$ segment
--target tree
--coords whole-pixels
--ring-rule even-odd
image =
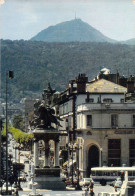
[[[13,119],[13,127],[14,127],[18,129],[23,130],[24,128],[24,124],[23,117],[20,115],[15,115]]]

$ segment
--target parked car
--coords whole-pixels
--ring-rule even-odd
[[[12,191],[14,191],[14,188],[10,185],[12,184],[8,183],[8,190],[11,195]],[[6,183],[4,183],[2,187],[2,191],[5,192],[6,192]]]
[[[79,185],[82,186],[87,186],[91,183],[89,182],[92,181],[92,178],[82,178],[84,179],[80,180]]]

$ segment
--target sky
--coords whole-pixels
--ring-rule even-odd
[[[5,39],[18,40],[22,39],[27,40],[34,36],[42,30],[48,28],[46,27],[52,26],[65,21],[69,21],[75,19],[75,17],[80,19],[98,30],[106,36],[112,39],[119,40],[127,40],[135,37],[135,0],[0,0],[0,38]]]

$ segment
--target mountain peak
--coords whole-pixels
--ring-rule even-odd
[[[38,41],[53,42],[75,42],[73,41],[86,42],[90,41],[93,42],[110,42],[114,41],[105,36],[100,32],[91,26],[87,23],[83,22],[80,18],[75,18],[75,19],[68,21],[63,22],[58,24],[54,26],[50,26],[46,29],[45,29],[40,32],[30,40],[34,41]]]

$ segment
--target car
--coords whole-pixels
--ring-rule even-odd
[[[8,183],[8,190],[11,194],[12,192],[13,190],[14,192],[14,188],[10,185],[12,184]],[[6,190],[6,183],[4,183],[2,187],[2,191],[5,192]]]
[[[92,178],[82,178],[84,179],[80,180],[79,185],[82,186],[88,186],[92,180]]]

